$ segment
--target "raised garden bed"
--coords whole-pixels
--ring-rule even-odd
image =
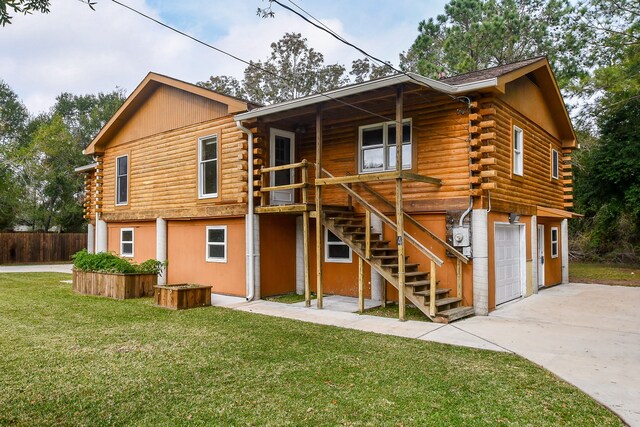
[[[74,269],[72,282],[73,290],[81,294],[103,296],[118,299],[126,299],[152,296],[154,287],[157,283],[157,275],[140,273],[131,274],[115,273],[107,273],[84,271],[79,271]]]
[[[174,285],[158,285],[154,286],[154,303],[158,306],[176,310],[184,309],[207,306],[211,306],[211,286],[192,284],[176,284]]]

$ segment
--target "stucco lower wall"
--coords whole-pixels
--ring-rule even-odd
[[[112,252],[120,256],[120,237],[121,229],[126,228],[133,228],[134,232],[134,257],[130,259],[137,263],[141,263],[147,260],[156,258],[156,231],[155,222],[142,222],[110,223],[107,224],[107,247],[109,252]]]
[[[167,256],[168,260],[167,277],[167,283],[171,284],[186,283],[212,285],[212,292],[217,293],[238,296],[246,296],[246,279],[245,222],[244,218],[220,218],[218,219],[179,221],[167,221]],[[227,262],[206,262],[206,226],[227,226]]]

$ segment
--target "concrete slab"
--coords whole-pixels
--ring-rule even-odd
[[[51,272],[66,273],[71,274],[73,265],[71,264],[37,264],[32,265],[0,265],[0,273],[18,273],[41,272]]]
[[[336,311],[352,313],[357,312],[358,308],[358,299],[353,297],[332,295],[323,297],[323,309],[332,311]],[[377,307],[381,305],[380,301],[377,301],[369,299],[364,299],[365,309]],[[305,307],[305,301],[297,303],[291,304],[292,306],[299,307]],[[310,308],[317,309],[317,306],[315,300],[313,300]]]

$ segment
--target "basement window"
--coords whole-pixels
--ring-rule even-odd
[[[127,205],[128,201],[128,155],[124,155],[116,158],[116,205]]]
[[[216,197],[218,192],[218,139],[217,135],[199,138],[199,198],[207,198]]]
[[[523,176],[523,130],[517,126],[513,126],[513,175]]]
[[[343,242],[333,233],[329,230],[325,228],[325,262],[344,263],[352,263],[352,252],[348,245]]]
[[[120,231],[120,255],[123,257],[134,257],[134,228],[121,228]]]
[[[557,258],[558,256],[559,251],[558,240],[558,227],[552,227],[551,230],[551,257],[553,258]]]
[[[227,226],[206,226],[206,262],[214,262],[227,263]]]
[[[362,173],[386,171],[392,171],[396,169],[396,148],[395,143],[396,121],[389,122],[359,127],[359,172]],[[403,120],[402,153],[403,169],[411,169],[412,165],[412,140],[411,119]]]
[[[554,179],[558,179],[559,175],[559,155],[557,150],[553,149],[552,150],[552,157],[551,162],[552,178]]]

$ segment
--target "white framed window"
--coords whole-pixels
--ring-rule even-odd
[[[216,262],[227,263],[227,226],[206,226],[206,262]]]
[[[344,263],[352,263],[352,252],[348,245],[341,241],[336,235],[326,228],[325,229],[325,262]]]
[[[359,127],[359,173],[363,173],[395,170],[396,166],[396,148],[395,144],[396,136],[396,122],[392,121]],[[403,121],[402,153],[403,169],[411,169],[412,165],[412,130],[411,119],[407,119]]]
[[[559,154],[557,150],[553,149],[552,148],[551,165],[551,174],[553,179],[558,179],[559,175]]]
[[[521,176],[523,175],[523,130],[515,125],[513,127],[513,174]]]
[[[134,257],[134,228],[120,228],[120,255],[123,257]]]
[[[553,258],[557,258],[558,256],[559,251],[558,232],[558,227],[552,227],[551,230],[551,257]]]
[[[128,163],[128,155],[124,155],[122,156],[116,157],[116,205],[128,205],[128,178],[129,172]]]
[[[217,197],[218,193],[218,135],[213,135],[198,139],[198,164],[199,198],[206,198]]]

